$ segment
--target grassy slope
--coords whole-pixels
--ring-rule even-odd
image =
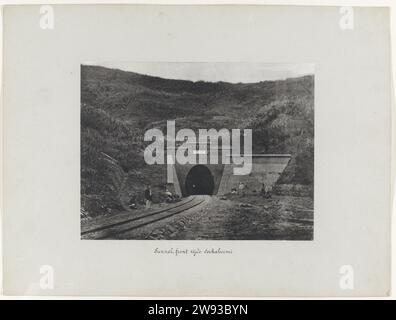
[[[161,166],[146,166],[143,160],[144,144],[141,140],[146,129],[152,127],[163,127],[168,119],[176,119],[176,127],[201,128],[253,128],[253,138],[254,152],[281,153],[293,153],[292,161],[281,178],[282,183],[313,184],[313,131],[314,125],[313,76],[308,76],[280,81],[268,81],[248,84],[214,83],[164,79],[96,66],[81,66],[81,173],[83,198],[92,196],[100,206],[85,208],[90,214],[99,213],[106,207],[120,208],[120,202],[116,198],[127,199],[129,191],[142,197],[141,192],[145,183],[149,183],[158,189],[165,183],[166,173]],[[111,179],[114,169],[104,163],[102,152],[115,159],[126,175],[125,181],[119,193],[120,184],[114,185]]]

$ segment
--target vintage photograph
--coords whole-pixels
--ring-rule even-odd
[[[253,63],[97,62],[89,62],[81,64],[81,239],[104,240],[313,240],[314,228],[314,65],[309,63],[293,64]]]

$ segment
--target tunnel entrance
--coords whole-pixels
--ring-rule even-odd
[[[187,195],[212,195],[214,191],[214,178],[210,171],[206,166],[202,165],[197,165],[190,169],[187,175],[186,179],[185,184]]]

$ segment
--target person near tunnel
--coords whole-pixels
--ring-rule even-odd
[[[151,186],[149,185],[147,185],[146,190],[145,188],[144,194],[146,202],[146,209],[149,209],[151,207],[152,201],[152,193]]]
[[[241,182],[239,182],[238,189],[239,196],[240,195],[245,196],[245,184]]]

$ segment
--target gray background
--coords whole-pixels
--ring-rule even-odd
[[[340,15],[338,7],[315,7],[203,6],[199,7],[101,6],[55,6],[55,30],[39,29],[39,6],[5,7],[4,14],[4,211],[3,219],[4,285],[5,294],[154,295],[162,296],[193,295],[253,296],[258,295],[383,295],[389,292],[390,236],[390,75],[389,11],[381,8],[354,8],[354,30],[341,30],[339,26]],[[280,63],[315,63],[315,241],[80,241],[80,134],[80,63],[89,61],[257,62]],[[218,247],[234,250],[232,255],[193,257],[158,256],[151,253],[156,248],[205,248]],[[339,286],[339,267],[350,264],[355,270],[355,290],[341,290]],[[55,271],[55,290],[43,290],[39,288],[40,265],[51,264]]]

